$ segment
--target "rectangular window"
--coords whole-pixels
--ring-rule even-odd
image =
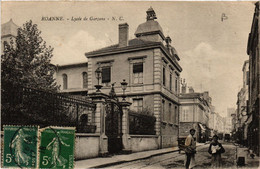
[[[162,121],[165,121],[165,102],[166,101],[162,100],[162,115],[161,113],[162,117]]]
[[[173,120],[175,120],[172,122],[176,124],[178,121],[178,109],[176,105],[175,107],[174,114]]]
[[[182,122],[187,122],[188,120],[188,110],[186,108],[182,108]]]
[[[139,112],[143,110],[143,99],[133,99],[133,106],[135,111]]]
[[[169,87],[171,91],[172,89],[172,73],[170,73],[169,83]]]
[[[247,71],[246,74],[246,85],[249,85],[249,71]]]
[[[68,76],[65,74],[62,75],[63,81],[63,88],[64,90],[68,88]]]
[[[169,122],[172,122],[172,114],[173,116],[172,111],[172,107],[170,102],[169,104],[169,117],[168,118]]]
[[[165,70],[166,72],[165,67],[163,67],[163,85],[165,86],[166,82],[166,78],[165,75],[166,77],[165,73],[166,74]]]
[[[111,82],[111,67],[102,67],[102,83],[107,83]]]
[[[175,83],[175,91],[177,94],[178,90],[178,76],[176,74]]]
[[[184,121],[187,122],[188,120],[188,113],[186,109],[184,112]]]
[[[83,79],[83,88],[87,88],[88,86],[88,74],[85,72],[82,73]]]
[[[143,82],[143,63],[136,63],[138,64],[133,64],[133,80],[134,84],[142,84]]]

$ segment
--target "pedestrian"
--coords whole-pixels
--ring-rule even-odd
[[[195,159],[196,147],[196,143],[193,136],[194,136],[194,135],[196,131],[196,130],[192,128],[191,130],[190,128],[190,133],[187,137],[185,141],[185,155],[186,153],[185,165],[186,169],[190,169],[194,167],[195,165]]]
[[[222,144],[218,142],[218,137],[219,136],[215,135],[213,136],[213,140],[209,147],[208,152],[212,155],[211,160],[211,167],[214,168],[221,168],[222,166],[221,154],[225,152],[225,150],[222,145]]]

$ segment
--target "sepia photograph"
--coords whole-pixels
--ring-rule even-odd
[[[134,168],[161,169],[181,168],[185,169],[216,168],[259,168],[259,132],[260,78],[259,1],[81,1],[22,1],[6,0],[1,2],[1,168],[93,168],[130,169]]]

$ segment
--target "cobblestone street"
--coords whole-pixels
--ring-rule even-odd
[[[211,157],[209,153],[208,152],[208,145],[204,145],[200,147],[199,146],[198,151],[195,157],[196,163],[196,167],[194,168],[210,168],[211,164]],[[223,168],[235,167],[235,165],[234,167],[236,155],[235,152],[236,147],[234,145],[230,144],[225,144],[223,145],[226,151],[222,156],[223,166]],[[185,155],[184,156],[184,152],[181,152],[182,155],[166,163],[162,163],[161,165],[166,168],[178,168],[183,167]]]
[[[136,161],[113,166],[109,167],[110,168],[141,168],[168,168],[166,169],[173,168],[184,168],[184,164],[185,154],[182,150],[181,153],[177,152],[175,152],[158,156],[152,157],[144,160],[140,160]],[[194,168],[210,168],[211,164],[211,157],[208,151],[209,144],[205,144],[207,145],[202,145],[197,147],[197,153],[195,157],[196,163],[196,167]],[[236,156],[236,148],[233,144],[229,143],[223,143],[223,145],[226,151],[222,156],[223,166],[223,168],[236,168],[235,162]],[[247,167],[246,165],[245,168],[257,168],[257,163],[253,164],[250,163]]]

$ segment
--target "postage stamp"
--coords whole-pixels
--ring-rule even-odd
[[[42,129],[41,134],[40,145],[39,152],[40,150],[39,163],[39,168],[73,168],[74,166],[74,156],[75,132],[75,128],[71,127],[49,127]]]
[[[4,142],[3,163],[3,167],[32,168],[36,168],[37,166],[37,147],[38,127],[36,126],[4,126]]]

